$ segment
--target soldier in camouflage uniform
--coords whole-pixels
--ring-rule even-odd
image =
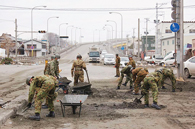
[[[166,68],[163,68],[159,69],[160,70],[161,70],[163,74],[163,77],[162,82],[159,86],[160,89],[162,86],[162,89],[166,89],[164,85],[164,81],[168,78],[170,78],[170,79],[172,83],[172,92],[175,92],[176,86],[175,87],[176,82],[176,79],[172,69]],[[158,71],[158,69],[155,70],[156,71]]]
[[[44,71],[44,75],[50,75],[50,62],[46,63]],[[52,61],[56,58],[55,57],[53,54],[51,57],[51,61]]]
[[[116,71],[116,76],[114,77],[120,77],[119,66],[120,68],[120,56],[119,58],[118,54],[116,54],[116,61],[115,65]]]
[[[130,65],[125,67],[121,70],[121,75],[120,80],[119,80],[117,89],[120,89],[120,87],[124,77],[124,74],[126,74],[126,78],[130,78],[130,75],[132,75],[132,68],[134,68]],[[131,89],[132,85],[133,82],[130,83],[130,87]]]
[[[71,72],[72,78],[74,73],[74,86],[78,84],[78,79],[80,82],[84,82],[84,73],[83,68],[86,72],[86,65],[82,59],[82,56],[81,55],[77,55],[77,60],[74,61],[72,67]]]
[[[136,67],[135,61],[133,59],[131,55],[129,57],[129,64],[128,62],[127,66],[130,65],[133,67],[134,70]],[[126,85],[128,82],[129,80],[130,82],[131,89],[133,84],[131,83],[133,83],[132,78],[132,73],[131,73],[129,78],[126,78],[126,80],[124,84],[121,85],[127,86]]]
[[[154,72],[147,75],[144,79],[144,83],[142,87],[141,87],[142,89],[141,94],[144,95],[145,95],[145,106],[146,108],[149,107],[149,89],[153,90],[152,91],[153,101],[152,107],[157,109],[160,110],[161,108],[157,105],[158,101],[158,86],[161,82],[162,80],[162,76],[163,76],[161,71],[156,71],[158,72]]]
[[[38,76],[34,78],[35,77],[28,77],[25,84],[30,85],[29,92],[28,103],[27,107],[31,107],[31,104],[34,97],[35,95],[35,116],[30,116],[29,118],[33,120],[40,120],[40,116],[41,108],[42,103],[47,96],[48,96],[48,103],[49,111],[50,111],[48,115],[45,116],[48,117],[55,117],[54,109],[54,105],[53,102],[57,96],[57,93],[55,93],[55,88],[58,84],[58,83],[57,79],[51,76],[47,75],[42,75],[44,76]]]
[[[133,75],[134,87],[135,93],[132,93],[135,95],[139,95],[139,92],[138,94],[139,90],[139,86],[138,88],[139,85],[143,80],[148,73],[149,73],[147,68],[137,68],[135,69],[134,69],[132,73]]]

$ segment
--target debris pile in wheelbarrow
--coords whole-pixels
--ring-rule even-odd
[[[79,82],[78,84],[72,87],[72,93],[83,94],[92,94],[91,88],[91,84],[86,82]]]
[[[69,85],[72,81],[67,79],[66,77],[62,77],[58,79],[59,83],[59,86],[57,90],[56,89],[56,93],[59,89],[62,89],[65,94],[68,94],[69,86]]]

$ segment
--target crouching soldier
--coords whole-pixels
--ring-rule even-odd
[[[133,70],[132,74],[133,74],[134,88],[135,92],[132,94],[136,95],[139,95],[139,86],[140,84],[144,79],[148,73],[149,73],[147,68],[137,68]]]
[[[143,83],[141,94],[144,95],[145,95],[145,108],[149,107],[149,89],[153,90],[152,91],[153,101],[152,107],[157,109],[160,110],[161,108],[157,105],[158,101],[158,84],[161,83],[162,77],[162,72],[160,71],[156,71],[158,72],[154,72],[147,75],[144,79],[144,85]]]
[[[119,80],[117,89],[120,89],[120,87],[124,77],[124,74],[126,74],[126,78],[130,80],[132,80],[128,78],[131,78],[132,74],[132,69],[134,68],[130,65],[129,65],[125,67],[121,70],[121,75],[120,80]],[[130,90],[132,87],[133,83],[134,82],[130,81]]]
[[[158,69],[161,70],[163,75],[162,82],[159,86],[160,89],[162,86],[162,89],[166,89],[164,85],[164,81],[168,78],[171,80],[172,84],[172,92],[175,92],[176,86],[175,87],[176,81],[176,79],[172,69],[166,68],[160,68],[162,69]],[[157,71],[158,71],[158,70],[154,70]]]
[[[33,98],[35,98],[35,116],[30,116],[29,119],[35,120],[39,121],[40,120],[40,116],[41,108],[42,103],[47,96],[48,98],[48,103],[49,111],[50,111],[48,115],[45,116],[48,117],[55,117],[54,109],[54,105],[53,102],[57,96],[57,93],[55,92],[55,88],[58,84],[58,83],[57,79],[51,76],[47,75],[42,75],[44,76],[38,76],[34,78],[33,76],[26,79],[26,84],[29,85],[30,85],[29,92],[28,103],[27,107],[31,107]],[[40,90],[37,90],[38,89]]]

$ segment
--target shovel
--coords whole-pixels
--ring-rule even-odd
[[[138,99],[139,98],[134,98],[136,99],[132,102],[138,103],[141,103],[142,102],[141,99],[144,95],[143,95]]]
[[[87,70],[85,70],[86,72],[87,77],[88,81],[89,85],[90,83],[89,78]]]

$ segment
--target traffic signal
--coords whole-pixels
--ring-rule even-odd
[[[172,7],[172,11],[171,16],[173,20],[172,21],[172,22],[176,22],[176,0],[172,0],[171,3]]]
[[[44,30],[39,30],[38,33],[46,33],[46,31]]]

